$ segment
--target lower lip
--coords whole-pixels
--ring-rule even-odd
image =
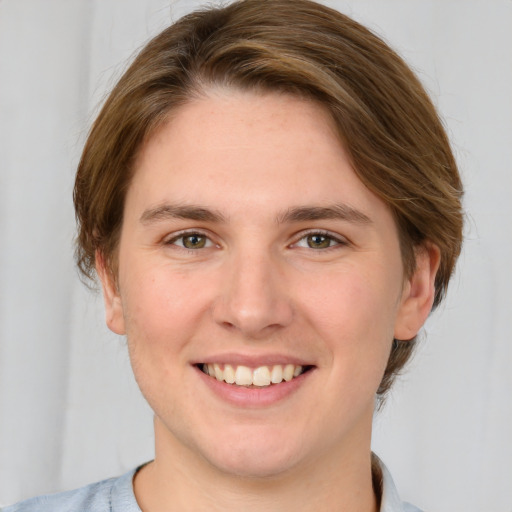
[[[312,369],[304,373],[288,382],[284,381],[279,384],[274,384],[262,387],[247,387],[230,384],[225,383],[207,375],[198,368],[194,367],[199,376],[202,380],[216,396],[229,403],[236,406],[249,408],[258,407],[266,407],[280,402],[294,394],[300,388],[313,372]]]

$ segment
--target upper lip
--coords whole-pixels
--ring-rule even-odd
[[[236,353],[224,353],[205,356],[200,360],[191,361],[193,365],[208,363],[211,364],[229,364],[235,366],[243,365],[244,366],[255,368],[262,366],[282,365],[291,364],[298,366],[313,366],[312,362],[303,358],[291,355],[276,353],[272,353],[256,355],[252,355]]]

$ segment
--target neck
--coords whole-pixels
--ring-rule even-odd
[[[140,470],[134,480],[134,491],[142,512],[161,512],[171,510],[191,511],[206,510],[228,512],[242,510],[249,512],[292,510],[296,512],[311,512],[321,510],[343,510],[347,512],[377,512],[378,504],[372,480],[372,466],[369,435],[365,450],[351,450],[333,453],[320,454],[314,459],[272,477],[251,477],[229,474],[220,470],[196,455],[192,455],[187,448],[160,432],[163,427],[156,419],[155,425],[156,451],[155,460]]]

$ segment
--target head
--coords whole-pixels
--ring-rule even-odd
[[[414,273],[417,253],[433,245],[439,249],[440,261],[435,280],[434,308],[442,301],[461,247],[462,218],[461,205],[462,186],[445,131],[433,105],[421,84],[403,60],[378,37],[343,14],[307,0],[243,0],[221,8],[210,8],[190,14],[162,32],[145,46],[110,94],[91,130],[77,172],[74,197],[79,229],[77,248],[77,263],[84,276],[93,279],[97,258],[101,258],[115,282],[117,273],[117,255],[126,195],[134,176],[134,166],[141,149],[152,136],[181,107],[219,86],[227,90],[285,94],[318,104],[328,113],[355,172],[363,184],[387,205],[397,226],[405,277]],[[416,344],[414,338],[394,341],[378,394],[382,397],[391,386],[393,379],[410,357]]]

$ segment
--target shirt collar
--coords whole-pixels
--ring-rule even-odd
[[[381,460],[374,454],[372,454],[374,464],[378,466],[381,476],[381,501],[380,512],[421,512],[420,510],[402,502],[399,496],[395,485],[389,471]],[[110,512],[141,512],[136,501],[133,489],[133,476],[140,467],[133,470],[119,477],[113,486],[111,491],[110,502]]]
[[[391,475],[389,471],[382,461],[374,454],[372,453],[373,460],[379,467],[381,474],[381,501],[380,512],[421,512],[420,510],[413,506],[406,503],[402,502],[399,495]]]

